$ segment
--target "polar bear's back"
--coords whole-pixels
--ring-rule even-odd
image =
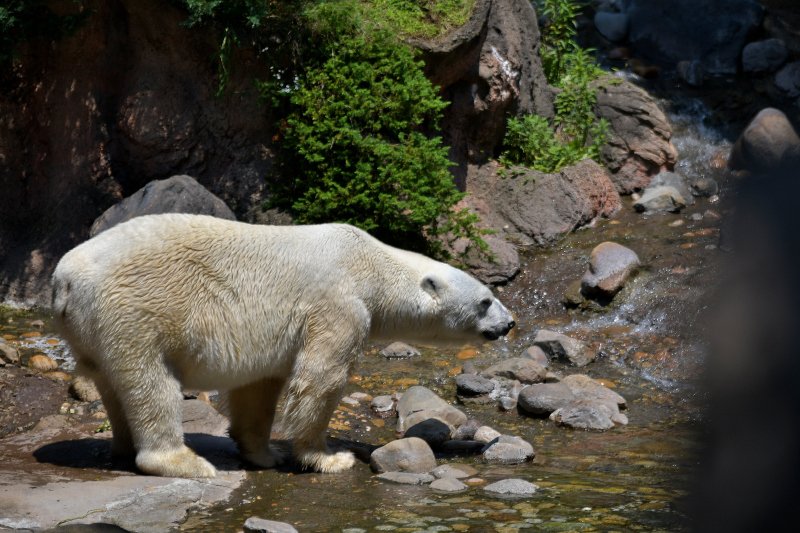
[[[363,282],[363,276],[352,272],[353,258],[373,247],[385,247],[366,233],[345,225],[295,226],[282,227],[256,226],[202,216],[171,214],[140,217],[112,228],[66,253],[54,272],[54,316],[66,339],[83,354],[102,353],[114,348],[103,343],[133,336],[150,336],[149,342],[186,360],[186,372],[203,359],[230,368],[229,361],[246,354],[273,350],[272,357],[263,358],[275,369],[277,356],[292,352],[312,308],[323,302],[339,302],[358,292],[356,285]],[[258,371],[253,362],[241,365],[244,373]]]

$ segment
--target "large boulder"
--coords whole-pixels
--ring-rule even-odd
[[[604,242],[593,249],[590,258],[589,266],[581,281],[581,293],[588,298],[611,298],[622,289],[627,281],[639,266],[639,258],[635,252],[619,244],[611,242]]]
[[[598,117],[606,119],[610,124],[610,135],[607,145],[601,150],[601,161],[611,173],[611,180],[619,193],[626,194],[646,187],[654,176],[663,170],[672,170],[678,158],[677,150],[671,142],[672,128],[668,120],[649,94],[629,82],[610,77],[606,77],[596,82],[597,90],[594,112]]]
[[[584,160],[557,173],[545,174],[521,167],[515,167],[503,173],[500,166],[495,162],[470,167],[467,182],[467,189],[470,193],[462,202],[462,206],[472,208],[483,220],[487,227],[498,230],[514,242],[524,246],[552,244],[563,235],[603,217],[608,217],[617,211],[621,205],[619,196],[603,168],[592,160]]]
[[[739,137],[731,150],[728,165],[732,170],[747,170],[754,173],[764,173],[779,166],[784,152],[792,146],[800,146],[800,139],[785,114],[778,109],[770,108],[765,108],[756,115]]]
[[[224,202],[210,192],[193,178],[185,175],[179,175],[163,180],[152,181],[129,197],[111,207],[95,220],[88,235],[92,237],[118,224],[139,216],[167,213],[183,213],[201,215],[207,215],[228,220],[237,220],[234,214]]]
[[[502,142],[509,114],[520,116],[533,113],[550,118],[554,116],[553,99],[542,70],[540,56],[540,37],[536,14],[530,0],[476,0],[470,20],[465,25],[444,38],[433,41],[416,40],[411,43],[422,52],[426,75],[434,85],[439,86],[443,98],[451,104],[444,110],[441,125],[445,143],[450,146],[449,156],[457,165],[454,169],[457,184],[463,188],[469,164],[479,164],[494,156],[494,151]]]
[[[519,405],[527,412],[534,414],[541,414],[548,415],[559,408],[564,407],[578,400],[578,397],[573,394],[571,390],[566,384],[560,382],[558,383],[552,383],[536,384],[523,388],[518,398]]]
[[[779,39],[768,39],[763,41],[750,43],[744,47],[742,54],[742,68],[745,73],[759,75],[774,72],[784,64],[788,56],[788,51],[783,41]]]
[[[398,430],[402,432],[407,431],[406,419],[414,413],[422,411],[429,411],[431,416],[435,416],[444,420],[452,426],[457,427],[467,422],[467,416],[462,412],[448,403],[429,389],[421,386],[413,386],[406,391],[399,400],[397,405],[398,421]]]
[[[736,74],[742,50],[748,39],[761,24],[765,9],[754,0],[673,0],[669,1],[631,0],[628,12],[630,19],[629,40],[638,56],[646,59],[676,63],[682,60],[701,60],[708,72],[714,74]]]

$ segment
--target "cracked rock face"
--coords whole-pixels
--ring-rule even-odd
[[[645,188],[654,176],[665,170],[671,170],[677,161],[678,152],[670,140],[672,136],[672,128],[668,120],[658,107],[650,95],[626,81],[619,82],[607,76],[598,82],[597,100],[594,109],[596,115],[609,121],[611,125],[608,143],[601,152],[601,160],[611,174],[610,178],[619,193],[626,194]]]

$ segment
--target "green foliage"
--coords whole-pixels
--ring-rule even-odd
[[[367,19],[383,26],[393,34],[404,37],[411,36],[429,38],[434,38],[444,34],[453,28],[461,26],[466,23],[472,11],[474,0],[361,0]]]
[[[456,213],[453,208],[465,195],[455,189],[448,169],[447,148],[441,146],[441,138],[424,136],[422,129],[435,129],[445,104],[425,77],[412,49],[396,40],[385,30],[374,29],[363,35],[339,35],[338,42],[327,51],[329,59],[292,80],[275,80],[259,82],[263,95],[275,105],[288,98],[290,112],[283,125],[279,163],[281,174],[274,191],[272,205],[290,209],[301,223],[337,221],[353,224],[390,243],[436,255],[444,253],[435,237],[443,235],[468,237],[481,250],[487,250],[476,226],[477,217],[465,210]]]
[[[572,40],[575,35],[575,16],[583,4],[568,0],[542,0],[539,11],[547,17],[547,22],[542,32],[542,59],[549,84],[561,89],[555,101],[556,114],[553,128],[544,117],[526,116],[521,119],[513,118],[509,120],[504,142],[506,149],[500,161],[508,164],[520,164],[546,173],[555,172],[587,158],[598,160],[600,152],[608,137],[609,123],[603,119],[598,120],[593,111],[596,100],[597,86],[596,81],[605,74],[597,65],[589,50],[582,49]]]
[[[0,67],[6,67],[16,56],[20,45],[36,37],[42,37],[51,41],[56,41],[70,35],[80,27],[91,13],[88,9],[75,14],[57,15],[46,4],[44,0],[5,0],[0,8]],[[79,0],[72,1],[82,7],[83,3]]]

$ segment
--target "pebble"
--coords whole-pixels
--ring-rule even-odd
[[[435,478],[431,475],[426,473],[398,472],[387,472],[377,476],[377,479],[394,483],[402,484],[415,485],[427,484],[433,482]]]
[[[470,478],[466,480],[466,483],[470,485],[477,485],[485,483],[485,482],[486,481],[481,478]]]
[[[485,491],[494,493],[518,496],[525,496],[534,494],[539,487],[539,486],[524,480],[518,479],[505,479],[491,484],[484,487]]]
[[[489,367],[481,373],[487,378],[503,377],[508,379],[517,380],[523,383],[535,383],[542,382],[547,372],[543,365],[532,359],[528,358],[511,358],[502,361]]]
[[[581,341],[556,332],[542,329],[538,331],[534,340],[534,344],[542,349],[549,356],[568,359],[574,366],[585,366],[595,359],[597,353],[588,347],[585,343]]]
[[[705,248],[707,250],[713,250],[717,248],[717,246],[712,244],[708,244],[710,245],[706,245]]]
[[[465,490],[468,486],[455,478],[449,477],[444,477],[434,481],[430,484],[430,488],[437,491],[454,492]]]
[[[99,412],[93,414],[91,417],[91,418],[96,419],[103,419],[107,418],[107,413],[103,411],[97,411]]]
[[[496,442],[492,444],[484,451],[483,455],[485,460],[492,462],[504,464],[521,464],[531,459],[536,455],[531,444],[518,437],[508,436],[500,436]]]
[[[706,218],[714,220],[718,220],[722,218],[722,216],[719,212],[710,209],[705,211],[703,216]]]
[[[387,358],[410,358],[414,356],[420,355],[420,352],[413,347],[405,343],[399,342],[394,342],[380,351],[380,354]]]
[[[478,351],[474,349],[468,349],[460,352],[456,355],[457,358],[462,359],[468,359],[474,357],[478,355]]]
[[[34,320],[36,321],[32,321],[30,324],[31,327],[42,328],[44,327],[44,322],[41,320]]]
[[[377,412],[384,412],[391,411],[394,406],[394,401],[391,396],[385,395],[374,397],[370,405],[373,410]]]
[[[472,440],[486,444],[491,442],[501,436],[499,432],[488,426],[481,426],[475,433]]]
[[[702,221],[704,217],[703,214],[699,213],[693,213],[690,218],[691,218],[691,220],[696,222],[698,221]]]
[[[501,410],[508,411],[514,410],[517,406],[518,401],[513,398],[507,396],[500,398],[499,402],[499,406]]]
[[[681,226],[685,224],[685,222],[683,219],[679,219],[669,223],[668,225],[672,227],[677,227]]]
[[[359,401],[351,397],[346,396],[341,399],[341,403],[349,405],[353,405],[355,406],[359,405]]]
[[[358,400],[367,399],[371,399],[368,394],[361,392],[355,392],[351,394],[350,393],[350,397]]]
[[[641,195],[638,193],[633,193],[632,192],[631,197],[633,201],[637,201],[641,199]]]
[[[470,374],[462,374],[456,377],[457,390],[459,394],[472,395],[479,395],[491,393],[495,389],[496,385],[493,381],[481,376]]]
[[[541,365],[545,368],[549,368],[550,364],[548,357],[545,353],[540,347],[536,346],[531,346],[521,353],[520,358],[528,358],[533,360]]]
[[[438,467],[431,471],[431,474],[438,478],[450,477],[460,479],[478,474],[478,470],[468,465],[456,463],[451,464],[445,464]]]
[[[71,381],[71,376],[65,373],[58,371],[54,372],[43,373],[44,376],[55,381]]]
[[[563,380],[563,376],[561,374],[554,372],[548,372],[545,377],[545,383],[557,383]]]
[[[42,372],[47,372],[55,370],[58,368],[58,364],[54,360],[47,356],[42,354],[32,356],[29,362],[29,367],[35,370],[38,370]]]
[[[719,202],[720,201],[720,197],[717,195],[713,195],[708,198],[709,203],[715,204]]]

